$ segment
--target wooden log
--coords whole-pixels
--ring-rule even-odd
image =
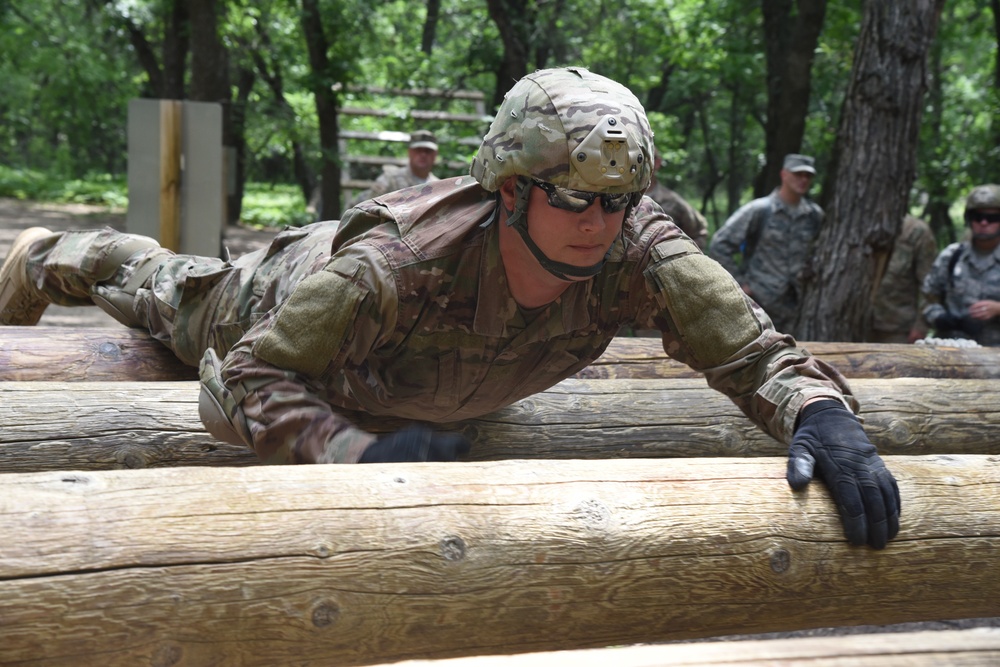
[[[392,663],[394,667],[551,667],[555,665],[572,665],[576,667],[649,667],[653,665],[668,665],[672,667],[703,665],[790,667],[807,664],[813,667],[832,667],[848,665],[852,667],[938,667],[948,665],[994,667],[1000,663],[1000,627],[981,627],[957,630],[856,634],[832,637],[800,637],[731,641],[719,641],[530,653],[512,656],[484,656],[431,660],[410,660]]]
[[[516,458],[584,458],[751,456],[781,456],[787,448],[755,427],[726,397],[705,386],[703,380],[569,380],[482,418],[435,426],[444,430],[461,431],[473,444],[470,460],[492,460]],[[4,428],[0,430],[0,471],[29,472],[41,470],[131,468],[182,465],[251,465],[258,461],[249,449],[218,442],[204,431],[197,413],[197,383],[110,382],[26,383],[0,383],[0,403],[4,408]],[[991,380],[933,380],[920,377],[885,380],[857,380],[852,385],[860,400],[867,433],[883,454],[1000,454],[1000,403],[994,400],[999,384]],[[358,426],[377,433],[398,429],[406,423],[400,420],[357,416]]]
[[[830,499],[820,484],[793,494],[784,481],[784,459],[555,461],[349,466],[266,466],[0,475],[0,534],[13,537],[0,542],[0,647],[5,661],[38,664],[284,664],[288,662],[350,665],[418,658],[540,651],[811,628],[999,616],[1000,604],[1000,467],[995,456],[891,457],[905,510],[900,535],[883,551],[847,545]]]
[[[120,380],[143,381],[166,381],[197,380],[197,369],[182,364],[168,348],[142,331],[125,328],[24,327],[0,327],[0,380],[7,381],[103,381]]]
[[[1000,347],[963,348],[922,345],[829,342],[801,342],[801,346],[833,365],[848,378],[882,378],[915,377],[968,379],[1000,379]],[[701,377],[701,374],[671,359],[666,355],[658,338],[638,337],[617,337],[600,358],[576,375],[581,379],[630,378],[640,379]]]
[[[198,379],[196,370],[182,364],[161,344],[142,331],[125,328],[7,327],[0,329],[0,381],[78,380],[167,381]],[[860,343],[803,343],[805,347],[834,365],[849,378],[883,379],[901,377],[919,377],[969,379],[1000,379],[1000,348],[951,348],[916,345],[899,345]],[[613,341],[601,358],[577,374],[579,379],[643,379],[698,378],[702,375],[666,356],[658,339],[619,337]]]

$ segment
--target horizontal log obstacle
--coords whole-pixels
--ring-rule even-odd
[[[996,456],[889,457],[899,483],[904,517],[898,538],[881,551],[847,545],[826,490],[816,483],[800,494],[787,489],[783,458],[503,462],[348,466],[261,466],[0,475],[0,555],[0,654],[4,661],[36,664],[215,664],[272,665],[293,662],[352,665],[411,659],[572,649],[737,634],[1000,616],[1000,466]]]
[[[728,399],[699,380],[570,380],[489,415],[436,428],[463,432],[473,444],[469,459],[666,457],[783,456],[787,448],[755,427]],[[216,441],[202,429],[197,410],[198,388],[197,382],[0,382],[0,400],[4,413],[0,439],[0,472],[30,472],[42,470],[132,468],[180,465],[251,465],[258,461],[249,449]],[[883,454],[1000,454],[1000,403],[991,398],[997,393],[997,381],[901,378],[885,380],[854,380],[852,386],[862,405],[866,431]],[[358,417],[358,425],[375,433],[401,428],[405,423],[395,419]]]
[[[124,328],[6,327],[0,330],[0,381],[35,381],[42,380],[79,381],[131,380],[170,381],[197,379],[197,370],[183,365],[161,344],[142,331]],[[817,343],[802,343],[805,348],[833,364],[849,378],[924,377],[966,379],[1000,379],[1000,348],[959,348],[861,343]],[[583,379],[621,379],[696,378],[702,375],[666,356],[658,339],[619,337],[614,340],[599,360],[576,375]]]
[[[915,377],[965,379],[1000,379],[1000,348],[964,348],[921,345],[826,342],[801,342],[801,346],[834,366],[848,378],[882,378]],[[668,357],[663,350],[659,338],[637,337],[617,337],[598,360],[578,373],[577,377],[587,379],[610,378],[626,378],[643,379],[701,377],[701,374]]]
[[[1000,663],[1000,628],[985,627],[959,630],[857,634],[833,637],[797,637],[729,642],[720,641],[636,646],[522,654],[514,656],[483,656],[435,660],[410,660],[392,663],[394,667],[551,667],[555,665],[571,665],[577,667],[648,667],[655,665],[682,667],[721,665],[755,667],[798,667],[805,664],[815,667],[831,667],[847,665],[854,667],[938,667],[942,665],[994,667]]]

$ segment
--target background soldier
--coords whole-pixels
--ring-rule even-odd
[[[873,303],[872,322],[866,339],[871,342],[882,343],[912,343],[925,337],[928,331],[922,312],[923,299],[921,288],[937,254],[937,245],[932,231],[927,223],[915,217],[906,215],[881,280]]]
[[[108,231],[51,234],[36,227],[20,236],[0,274],[0,322],[31,325],[48,303],[96,303],[127,324],[147,329],[186,363],[200,365],[202,421],[216,438],[251,446],[265,462],[354,462],[452,460],[469,447],[460,435],[438,433],[421,424],[379,437],[357,427],[352,414],[445,423],[484,415],[556,384],[598,358],[622,326],[651,322],[661,331],[667,353],[704,373],[709,385],[730,397],[754,423],[790,446],[786,480],[797,490],[818,474],[835,500],[849,542],[881,548],[898,532],[899,491],[852,411],[858,407],[843,376],[770,326],[770,321],[719,265],[707,257],[643,194],[651,181],[653,136],[641,104],[626,87],[580,68],[541,70],[522,78],[507,94],[472,164],[472,178],[448,179],[366,200],[337,223],[320,223],[280,234],[269,248],[231,262],[169,253],[148,239]]]
[[[947,246],[938,256],[925,280],[923,288],[928,304],[924,310],[924,317],[939,338],[968,338],[987,346],[1000,346],[1000,233],[1000,184],[986,184],[975,187],[967,197],[964,218],[971,231],[971,239]]]
[[[784,158],[780,185],[768,196],[754,200],[737,210],[713,236],[709,254],[726,268],[737,279],[744,291],[760,304],[771,318],[776,329],[794,334],[803,284],[807,276],[813,245],[824,218],[823,210],[806,196],[816,172],[813,157],[790,153]]]
[[[412,133],[408,147],[408,162],[407,167],[389,166],[378,177],[370,189],[361,192],[355,199],[355,203],[408,187],[439,180],[432,172],[438,155],[438,145],[435,137],[431,132],[424,130],[417,130]]]

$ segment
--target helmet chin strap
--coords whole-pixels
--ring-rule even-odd
[[[533,256],[545,270],[560,280],[569,281],[576,279],[592,277],[600,272],[611,253],[614,243],[608,250],[602,260],[591,266],[581,267],[552,260],[540,249],[530,236],[527,223],[527,212],[528,200],[532,186],[531,180],[518,176],[515,190],[516,196],[513,210],[507,209],[501,194],[497,193],[498,199],[507,216],[506,224],[516,230]],[[630,206],[626,211],[626,218],[630,210]]]

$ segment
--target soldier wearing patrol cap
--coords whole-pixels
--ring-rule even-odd
[[[29,325],[48,302],[95,302],[128,324],[149,330],[186,362],[200,366],[202,419],[215,437],[251,446],[265,462],[355,462],[453,460],[470,446],[461,435],[437,432],[426,425],[478,417],[554,385],[596,360],[623,325],[656,326],[670,355],[703,372],[711,386],[729,396],[759,427],[790,446],[786,479],[797,490],[817,475],[826,483],[840,511],[848,541],[881,549],[898,531],[899,493],[895,482],[852,412],[858,405],[842,375],[779,332],[722,267],[704,255],[643,193],[651,180],[653,139],[642,105],[626,87],[581,68],[540,70],[521,79],[508,93],[471,166],[472,177],[449,179],[364,201],[337,223],[321,223],[280,234],[269,248],[231,262],[169,254],[148,240],[109,231],[52,234],[37,230],[16,244],[0,278],[4,322]],[[359,413],[421,422],[379,437],[360,429],[349,417]]]
[[[377,178],[371,188],[360,193],[356,199],[357,202],[380,196],[384,194],[405,188],[438,180],[437,176],[432,173],[438,154],[439,149],[435,135],[428,130],[415,130],[410,136],[408,147],[408,161],[405,167],[389,166]]]
[[[781,184],[768,196],[753,200],[736,211],[713,236],[709,253],[736,278],[745,292],[764,308],[778,330],[794,334],[804,283],[809,271],[813,244],[824,219],[824,211],[806,196],[816,173],[813,157],[799,154],[790,154],[785,156],[780,174]]]
[[[938,338],[961,338],[972,339],[985,346],[1000,346],[1000,184],[985,184],[974,187],[967,197],[964,215],[965,223],[970,229],[970,239],[947,246],[938,256],[924,282],[923,289],[927,304],[922,313]]]

